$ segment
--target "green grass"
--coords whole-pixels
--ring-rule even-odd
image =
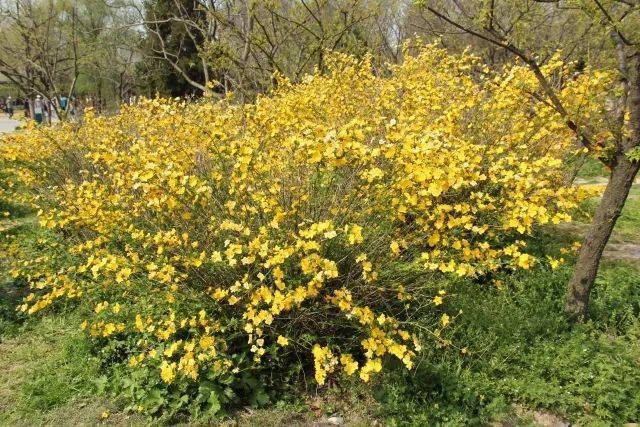
[[[49,414],[55,415],[55,409],[63,407],[72,401],[90,396],[93,389],[92,379],[96,377],[98,362],[91,358],[82,336],[72,329],[77,329],[77,322],[68,316],[58,316],[47,318],[28,326],[23,327],[19,334],[4,340],[0,345],[0,363],[4,368],[0,374],[0,384],[2,384],[3,403],[0,413],[0,424],[14,424],[36,422]]]
[[[630,242],[640,243],[640,187],[634,186],[631,191],[622,214],[616,223],[615,234],[624,240]]]
[[[519,275],[513,278],[507,290],[484,289],[476,284],[460,283],[448,309],[454,312],[463,311],[456,321],[451,339],[458,347],[467,346],[468,356],[454,349],[445,350],[431,349],[426,351],[416,374],[402,374],[388,381],[379,394],[388,417],[416,425],[437,423],[466,424],[482,424],[501,419],[519,419],[518,424],[525,421],[514,412],[513,402],[531,410],[547,411],[580,424],[600,423],[615,424],[637,421],[640,417],[640,322],[638,318],[640,297],[640,273],[635,267],[622,263],[605,265],[594,294],[590,322],[583,326],[571,327],[562,312],[562,299],[570,271],[565,269],[556,272],[537,270],[535,275]]]
[[[14,426],[19,425],[75,425],[94,424],[100,422],[103,411],[110,411],[113,415],[107,420],[116,423],[127,423],[138,420],[123,413],[110,401],[98,395],[95,382],[100,374],[100,363],[93,355],[78,327],[79,320],[74,313],[51,316],[22,325],[17,333],[0,341],[0,364],[3,368],[0,372],[0,425]]]
[[[627,243],[640,244],[640,186],[634,185],[631,190],[622,213],[618,219],[610,240],[611,243]],[[582,210],[576,219],[573,231],[582,234],[586,231],[589,224],[589,219],[594,213],[599,202],[599,198],[592,198],[584,203]]]
[[[583,179],[587,180],[601,177],[609,175],[607,169],[600,161],[592,157],[588,156],[581,160],[584,162],[578,171],[577,177]]]

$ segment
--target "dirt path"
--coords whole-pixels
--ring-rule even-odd
[[[607,245],[604,253],[604,257],[611,260],[619,260],[640,261],[640,244],[629,243],[625,243],[619,244],[611,243]]]
[[[610,240],[606,247],[603,255],[605,259],[611,260],[640,261],[640,178],[638,178],[631,190],[622,214],[617,223]],[[575,185],[606,185],[609,179],[605,177],[591,177],[589,178],[579,178],[575,180]],[[578,235],[584,235],[589,225],[584,223],[573,223],[569,225]]]

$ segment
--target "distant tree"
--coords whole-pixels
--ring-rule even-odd
[[[133,90],[135,65],[139,58],[137,52],[140,36],[129,16],[122,12],[128,8],[120,8],[116,3],[99,0],[0,0],[0,72],[26,96],[32,98],[38,95],[50,101],[53,109],[61,119],[66,119],[66,112],[59,108],[59,103],[54,101],[85,93],[97,96],[102,102],[105,97],[121,102],[125,94]]]
[[[323,71],[325,67],[324,59],[326,50],[335,50],[357,55],[373,54],[375,58],[398,61],[402,42],[405,35],[402,22],[406,8],[406,1],[356,0],[279,0],[269,1],[231,0],[204,1],[198,0],[148,0],[145,9],[140,11],[150,35],[145,46],[153,59],[164,60],[168,66],[155,68],[157,72],[164,73],[172,81],[165,86],[172,95],[183,94],[189,91],[185,85],[201,93],[211,90],[223,93],[234,90],[243,97],[262,92],[271,86],[273,73],[279,73],[296,81],[316,67]],[[172,73],[166,73],[166,68],[172,69]]]
[[[96,95],[103,105],[112,100],[119,103],[125,100],[127,95],[138,90],[135,80],[136,65],[140,62],[139,45],[142,39],[142,32],[136,29],[136,16],[131,9],[113,1],[107,2],[103,0],[77,0],[79,30],[78,34],[82,55],[81,72],[78,92]]]
[[[148,36],[142,46],[144,55],[152,61],[151,68],[154,72],[152,84],[162,92],[174,96],[182,95],[196,90],[205,91],[208,80],[208,66],[200,55],[200,51],[205,42],[205,33],[191,27],[200,26],[206,18],[205,13],[199,9],[197,1],[187,0],[154,0],[145,2],[144,15],[144,21]]]
[[[0,72],[27,96],[32,97],[39,95],[48,100],[58,99],[62,96],[70,96],[74,91],[80,72],[80,54],[77,35],[78,27],[77,9],[74,4],[50,1],[20,0],[13,2],[2,0],[0,6]],[[53,101],[52,106],[57,110],[57,104]]]

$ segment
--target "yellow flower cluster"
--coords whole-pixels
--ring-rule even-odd
[[[10,197],[39,209],[39,223],[46,228],[41,257],[15,264],[13,273],[29,280],[33,289],[21,309],[32,314],[65,297],[91,305],[84,328],[98,340],[127,335],[134,343],[128,365],[155,367],[164,382],[198,379],[201,374],[245,371],[272,362],[274,352],[285,354],[303,351],[312,356],[317,383],[323,384],[332,373],[358,374],[364,382],[382,370],[384,358],[392,356],[411,368],[420,343],[406,321],[413,311],[430,305],[440,319],[445,292],[425,294],[422,284],[391,273],[390,266],[400,263],[433,275],[452,274],[471,278],[504,269],[526,269],[541,261],[527,253],[527,237],[539,225],[570,220],[570,213],[588,193],[565,183],[561,162],[575,143],[562,118],[535,97],[536,79],[526,68],[514,67],[497,76],[487,75],[473,56],[452,56],[432,45],[383,72],[373,70],[370,61],[332,54],[327,73],[311,75],[296,85],[281,78],[276,92],[240,107],[230,102],[188,104],[179,100],[149,99],[110,118],[87,113],[84,123],[35,128],[7,137],[0,147],[0,157],[16,185]],[[570,108],[586,108],[594,82],[586,77],[572,81],[563,93]],[[443,315],[439,327],[446,327],[450,317]]]

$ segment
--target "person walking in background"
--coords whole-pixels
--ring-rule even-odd
[[[50,100],[48,99],[43,99],[45,123],[50,124],[52,123],[52,104]]]
[[[13,118],[14,112],[14,105],[13,100],[11,96],[8,96],[6,102],[6,111],[10,119]]]
[[[64,95],[60,97],[59,103],[60,109],[63,113],[67,113],[68,111],[67,106],[68,108],[69,100],[65,95],[64,97]]]
[[[37,95],[37,96],[34,102],[34,117],[35,121],[39,124],[41,124],[43,120],[44,108],[44,103],[42,99],[41,95]]]
[[[30,99],[25,97],[24,102],[24,112],[25,118],[29,119],[31,115],[30,104]]]

